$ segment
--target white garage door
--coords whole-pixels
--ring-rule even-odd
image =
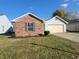
[[[51,34],[55,33],[59,33],[64,32],[64,26],[59,24],[57,25],[58,24],[54,24],[52,25],[48,25],[48,28]]]

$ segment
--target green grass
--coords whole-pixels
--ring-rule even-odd
[[[0,35],[0,40],[8,39],[9,36],[4,35]]]
[[[0,59],[77,59],[79,52],[79,43],[77,43],[67,40],[63,38],[58,37],[51,35],[50,36],[42,37],[34,37],[20,38],[16,38],[16,40],[14,39],[11,40],[11,39],[8,41],[9,42],[0,46]],[[18,39],[20,40],[17,40]]]

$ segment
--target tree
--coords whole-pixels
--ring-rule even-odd
[[[60,8],[58,9],[54,12],[52,17],[57,16],[58,16],[64,19],[65,20],[67,20],[67,17],[68,13],[63,9],[65,8]]]

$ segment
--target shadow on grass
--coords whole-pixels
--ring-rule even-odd
[[[71,52],[72,51],[67,51],[62,49],[51,47],[44,45],[33,43],[28,43],[30,44],[40,46],[47,48],[48,48],[61,51],[69,53],[75,55],[77,58],[79,55],[79,53]]]
[[[21,36],[17,37],[14,35],[9,35],[8,39],[9,38],[18,39],[16,38],[20,39],[29,38],[36,37],[37,38],[42,37],[46,37],[50,35],[44,36],[44,35],[32,36],[23,36],[25,37]]]

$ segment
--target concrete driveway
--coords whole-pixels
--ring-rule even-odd
[[[79,33],[72,33],[66,32],[68,33],[60,33],[54,34],[54,35],[64,38],[77,42],[79,42]]]

